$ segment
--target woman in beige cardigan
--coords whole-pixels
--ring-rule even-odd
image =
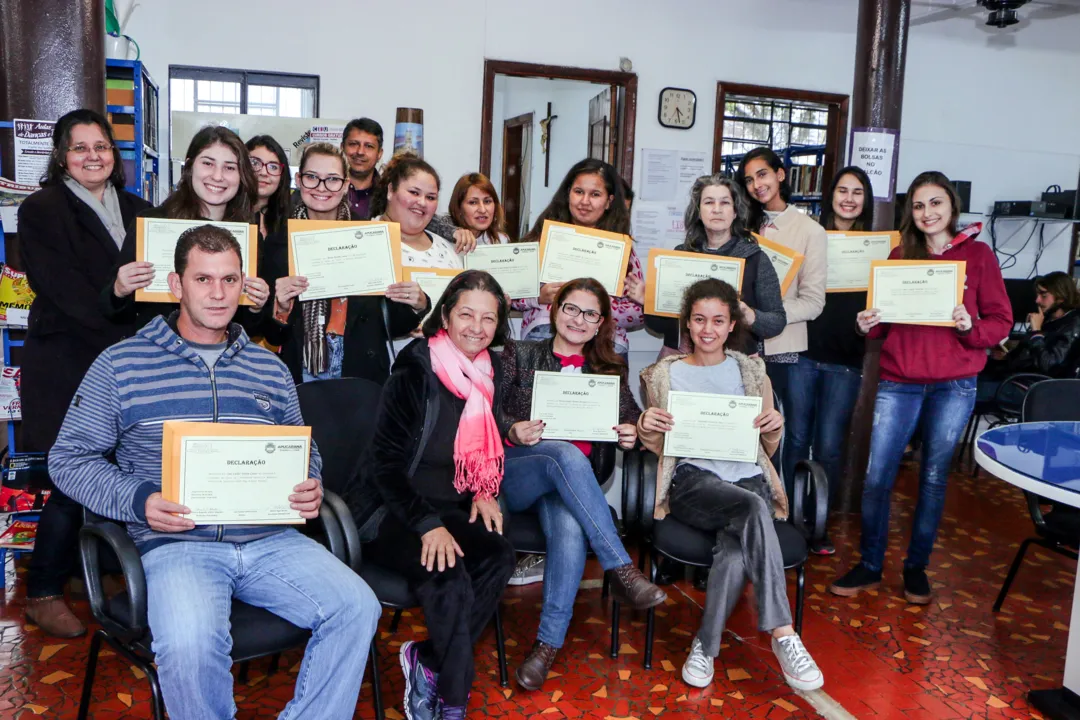
[[[802,254],[804,259],[795,277],[786,290],[783,301],[787,324],[781,334],[765,341],[765,358],[767,371],[785,410],[814,402],[789,376],[797,364],[800,354],[808,350],[808,322],[821,314],[825,306],[827,271],[827,236],[822,226],[788,202],[790,195],[783,160],[768,147],[758,147],[743,156],[737,175],[745,184],[751,207],[747,227],[773,241]],[[808,447],[807,442],[787,443],[781,463],[782,476],[789,494],[793,491],[792,482],[794,465],[799,458],[790,450]]]
[[[682,669],[683,680],[696,688],[710,685],[724,627],[748,580],[755,585],[760,630],[772,633],[772,648],[781,664],[785,679],[792,687],[806,691],[822,687],[823,676],[792,627],[782,556],[772,519],[787,516],[787,499],[769,459],[779,443],[784,419],[773,406],[771,385],[761,359],[726,349],[739,346],[746,329],[736,290],[728,284],[713,278],[695,282],[684,294],[680,322],[691,342],[692,354],[668,356],[641,373],[647,409],[638,420],[638,438],[659,457],[654,515],[658,520],[670,513],[676,520],[716,536],[702,624]],[[664,434],[672,429],[677,419],[665,410],[670,390],[729,395],[761,396],[763,410],[753,422],[760,431],[760,445],[755,463],[663,456]]]

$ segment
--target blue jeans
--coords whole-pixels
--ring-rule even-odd
[[[344,340],[343,336],[335,335],[328,335],[326,339],[327,343],[327,351],[329,354],[329,361],[327,370],[316,375],[311,374],[306,367],[302,367],[302,382],[308,382],[315,380],[333,379],[340,378],[342,374],[342,370],[344,353]]]
[[[919,493],[905,568],[926,568],[943,510],[949,470],[955,447],[970,417],[976,399],[976,377],[931,384],[914,384],[883,381],[879,383],[874,414],[870,455],[862,498],[862,530],[860,550],[863,564],[872,571],[881,572],[887,545],[891,492],[905,447],[911,439],[922,416],[922,452]]]
[[[785,486],[789,499],[793,494],[794,465],[799,460],[812,458],[823,466],[829,483],[830,507],[835,499],[840,482],[842,453],[861,382],[861,372],[848,366],[818,362],[801,355],[797,364],[788,366],[788,396],[785,411],[786,434],[782,469]]]
[[[294,697],[278,717],[290,720],[302,718],[353,718],[370,644],[381,612],[379,601],[362,579],[319,544],[291,528],[269,537],[243,544],[221,542],[177,541],[154,548],[142,557],[148,589],[148,616],[164,702],[172,720],[217,720],[235,717],[229,617],[232,598],[266,609],[300,627],[312,630],[295,686]]]
[[[515,446],[506,449],[504,477],[500,489],[512,512],[524,512],[535,505],[547,544],[544,578],[544,594],[538,637],[541,642],[556,648],[561,648],[572,617],[574,601],[585,569],[587,547],[591,546],[605,571],[631,563],[612,520],[609,507],[588,459],[578,448],[566,441],[542,441],[533,447]]]

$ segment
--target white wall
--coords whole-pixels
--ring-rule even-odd
[[[531,112],[533,117],[532,169],[530,191],[530,216],[528,224],[546,207],[559,183],[572,165],[586,156],[588,137],[588,119],[589,101],[609,86],[578,81],[497,76],[494,100],[491,178],[498,192],[502,194],[501,179],[503,132],[503,122],[507,119]],[[541,147],[540,121],[546,117],[548,101],[552,103],[552,114],[557,117],[552,124],[550,156],[549,185],[544,187],[544,154]]]

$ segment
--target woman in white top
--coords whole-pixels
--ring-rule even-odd
[[[373,218],[399,223],[402,245],[402,262],[404,266],[456,269],[464,268],[453,242],[426,229],[437,209],[440,186],[439,176],[431,165],[412,154],[403,153],[392,158],[382,171],[371,204]]]
[[[471,231],[476,235],[476,245],[509,243],[510,239],[505,231],[505,217],[503,208],[496,191],[489,178],[481,173],[467,173],[460,178],[453,189],[449,204],[449,214],[454,225]]]

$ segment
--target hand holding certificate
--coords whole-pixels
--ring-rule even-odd
[[[401,281],[401,246],[399,224],[386,222],[289,220],[289,271],[291,276],[302,276],[308,279],[308,289],[298,297],[301,301],[357,295],[383,295],[388,286]]]
[[[510,243],[478,246],[470,253],[464,255],[464,264],[466,269],[484,270],[492,275],[511,299],[535,298],[539,295],[539,275],[540,243],[535,242],[527,243]]]
[[[645,313],[669,317],[679,317],[684,291],[697,280],[715,278],[724,281],[740,292],[745,263],[745,259],[724,257],[700,253],[668,250],[653,248],[649,251],[646,273]]]
[[[621,297],[629,260],[632,242],[628,236],[547,220],[543,224],[540,245],[540,283],[563,283],[579,278],[590,277],[601,283],[611,296]]]
[[[869,287],[870,263],[876,260],[887,260],[893,248],[900,244],[900,232],[828,232],[827,237],[827,263],[828,267],[827,292],[851,292],[864,291]]]
[[[867,301],[869,308],[875,308],[880,311],[879,322],[948,326],[955,326],[954,311],[962,303],[965,280],[966,262],[960,261],[905,260],[872,261]]]
[[[619,408],[620,377],[612,375],[580,374],[540,371],[536,371],[534,377],[530,420],[543,420],[546,424],[543,434],[544,439],[614,442],[618,440]]]
[[[664,454],[675,457],[711,459],[755,463],[758,456],[760,431],[755,425],[755,421],[762,411],[762,399],[758,397],[670,391],[668,395],[668,411],[674,419],[673,426],[665,435]]]
[[[181,234],[190,228],[206,225],[221,227],[232,234],[240,245],[242,266],[247,277],[257,277],[258,260],[257,256],[258,238],[258,226],[245,223],[193,220],[182,220],[140,217],[136,221],[136,261],[153,263],[154,278],[147,287],[135,290],[135,300],[141,302],[178,302],[169,289],[167,277],[174,269],[176,245]],[[250,305],[254,304],[245,296],[241,296],[240,305]]]
[[[463,271],[459,269],[434,268],[420,267],[407,267],[402,268],[403,281],[417,283],[430,300],[430,309],[428,315],[433,311],[436,305],[453,278]]]
[[[166,421],[163,426],[162,463],[162,495],[164,499],[188,507],[192,512],[186,517],[197,525],[214,524],[293,524],[305,522],[299,511],[291,507],[290,498],[295,488],[308,480],[311,439],[309,427],[251,425]]]

